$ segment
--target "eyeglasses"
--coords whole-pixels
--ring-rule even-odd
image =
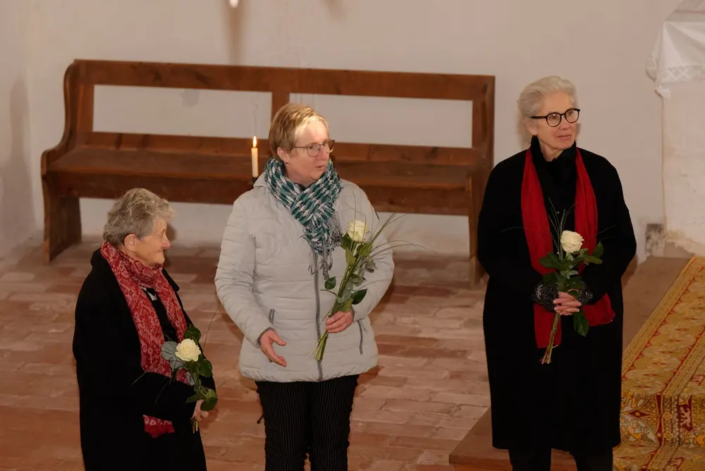
[[[293,149],[306,149],[309,156],[314,157],[318,156],[322,148],[326,150],[326,152],[331,153],[333,149],[335,144],[335,140],[327,139],[321,144],[311,144],[307,146],[294,146]]]
[[[531,116],[532,119],[545,119],[548,125],[552,127],[555,127],[559,126],[563,118],[569,123],[573,123],[577,122],[579,117],[580,109],[572,108],[563,113],[558,113],[554,112],[544,116]]]

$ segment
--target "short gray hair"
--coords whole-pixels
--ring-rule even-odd
[[[520,95],[518,105],[521,117],[525,119],[538,114],[542,105],[544,95],[551,92],[560,91],[566,93],[570,98],[574,106],[577,106],[577,96],[576,87],[569,80],[556,76],[549,76],[540,79],[526,86]]]
[[[116,247],[122,245],[126,237],[131,234],[135,234],[140,239],[153,233],[155,222],[159,219],[170,220],[175,213],[167,200],[145,189],[135,188],[126,192],[122,197],[117,200],[108,214],[108,219],[103,231],[103,239]]]

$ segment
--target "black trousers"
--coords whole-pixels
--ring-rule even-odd
[[[550,471],[551,467],[551,449],[543,450],[508,450],[513,471]],[[571,453],[576,461],[577,471],[612,471],[613,461],[613,450],[610,449],[599,452],[583,453]]]
[[[347,451],[349,446],[350,417],[358,375],[343,377],[321,382],[295,382],[291,383],[257,382],[257,389],[263,409],[266,435],[265,446],[266,465],[264,471],[302,471],[308,453],[312,471],[348,471]]]

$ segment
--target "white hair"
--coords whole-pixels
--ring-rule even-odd
[[[557,76],[549,76],[540,79],[526,86],[520,95],[518,101],[518,105],[521,116],[525,119],[529,118],[538,114],[542,106],[544,97],[547,93],[559,91],[567,94],[570,98],[573,106],[577,106],[577,99],[576,88],[570,81]]]
[[[103,239],[118,248],[129,234],[134,234],[140,239],[152,233],[155,222],[159,219],[163,219],[168,222],[173,216],[174,212],[168,201],[145,189],[135,188],[130,190],[117,200],[108,214],[108,219],[104,228]]]

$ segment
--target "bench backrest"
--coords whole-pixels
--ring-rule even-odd
[[[86,146],[176,150],[241,154],[249,154],[251,139],[93,132],[94,90],[96,85],[179,88],[263,92],[272,93],[272,115],[289,100],[290,94],[316,94],[381,97],[456,100],[472,101],[472,148],[349,143],[337,142],[335,156],[351,160],[402,161],[433,163],[450,165],[492,167],[493,161],[494,114],[494,76],[283,68],[111,61],[76,60],[68,68],[65,76],[66,122],[63,142],[67,147]],[[262,155],[268,155],[268,143],[262,138],[258,146]]]

